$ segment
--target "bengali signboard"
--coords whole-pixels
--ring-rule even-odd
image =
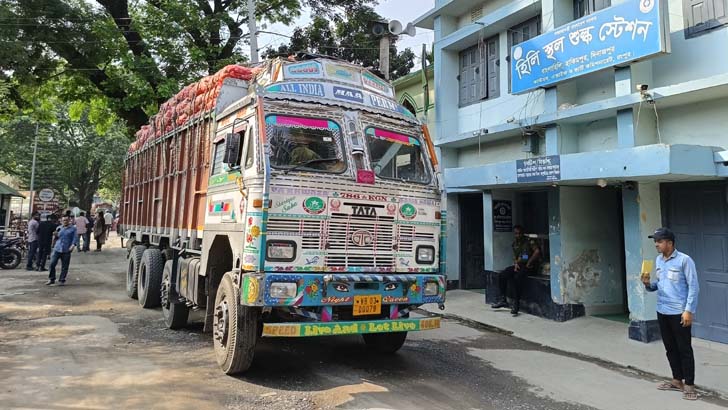
[[[511,232],[513,223],[512,206],[512,202],[507,200],[493,200],[493,224],[494,232]]]
[[[532,158],[516,161],[516,165],[517,183],[560,181],[561,178],[560,167],[560,157],[557,155],[552,156]]]
[[[629,0],[622,3],[589,15],[549,32],[512,47],[511,52],[511,82],[513,94],[523,93],[534,89],[552,86],[557,83],[590,73],[615,66],[628,64],[637,60],[663,53],[669,52],[669,33],[667,21],[667,2],[663,0]]]
[[[55,195],[54,191],[48,188],[44,188],[38,192],[38,199],[43,202],[48,202],[52,200],[55,196]]]

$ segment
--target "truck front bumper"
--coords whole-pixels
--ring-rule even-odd
[[[440,327],[440,317],[424,317],[426,318],[408,319],[384,320],[373,320],[330,322],[275,323],[268,323],[263,325],[262,337],[296,337],[329,336],[376,333],[386,333],[416,331],[436,329]]]

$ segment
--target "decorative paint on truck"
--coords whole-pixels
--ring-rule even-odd
[[[154,253],[145,260],[166,260],[163,272],[154,272],[160,263],[142,269],[147,278],[161,278],[160,304],[169,328],[184,327],[189,308],[205,309],[205,330],[212,332],[218,365],[228,374],[244,372],[251,363],[257,338],[361,334],[368,346],[383,352],[394,352],[404,344],[406,332],[439,328],[439,318],[410,316],[419,305],[430,303],[444,304],[447,284],[443,271],[444,212],[441,208],[439,174],[431,140],[423,127],[390,97],[391,86],[360,67],[318,59],[293,63],[278,59],[261,64],[250,87],[224,82],[215,107],[203,120],[193,120],[185,131],[174,128],[155,145],[147,145],[133,156],[134,167],[142,170],[149,180],[124,179],[134,196],[124,197],[128,208],[143,207],[158,223],[130,227],[124,231],[131,244],[126,290],[135,289],[139,254]],[[168,185],[182,183],[182,191],[164,191]],[[194,172],[181,171],[188,164],[194,165]]]

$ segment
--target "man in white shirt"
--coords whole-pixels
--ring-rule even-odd
[[[85,212],[80,212],[79,216],[75,218],[74,223],[76,228],[76,232],[79,238],[78,245],[78,252],[86,251],[89,246],[90,237],[87,234],[87,226],[89,223],[88,219],[85,216]],[[84,240],[83,247],[81,247],[81,237]]]
[[[113,222],[113,216],[110,211],[107,210],[104,215],[105,226],[106,232],[105,231],[106,239],[108,240],[112,226]]]

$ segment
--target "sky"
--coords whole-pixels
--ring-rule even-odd
[[[379,0],[379,4],[374,8],[378,13],[388,20],[396,19],[403,23],[404,26],[434,7],[435,0]],[[401,36],[397,44],[398,50],[402,50],[407,47],[410,47],[418,57],[416,61],[416,68],[419,63],[419,57],[423,43],[427,44],[429,50],[434,39],[434,31],[417,28],[417,32],[414,38],[406,35]],[[280,24],[268,25],[267,28],[258,27],[259,29],[287,35],[291,34],[297,26],[304,26],[308,24],[310,20],[308,13],[304,12],[300,18],[291,26]],[[275,48],[282,44],[287,43],[288,39],[284,37],[261,33],[258,38],[258,46],[261,52],[269,46]]]

